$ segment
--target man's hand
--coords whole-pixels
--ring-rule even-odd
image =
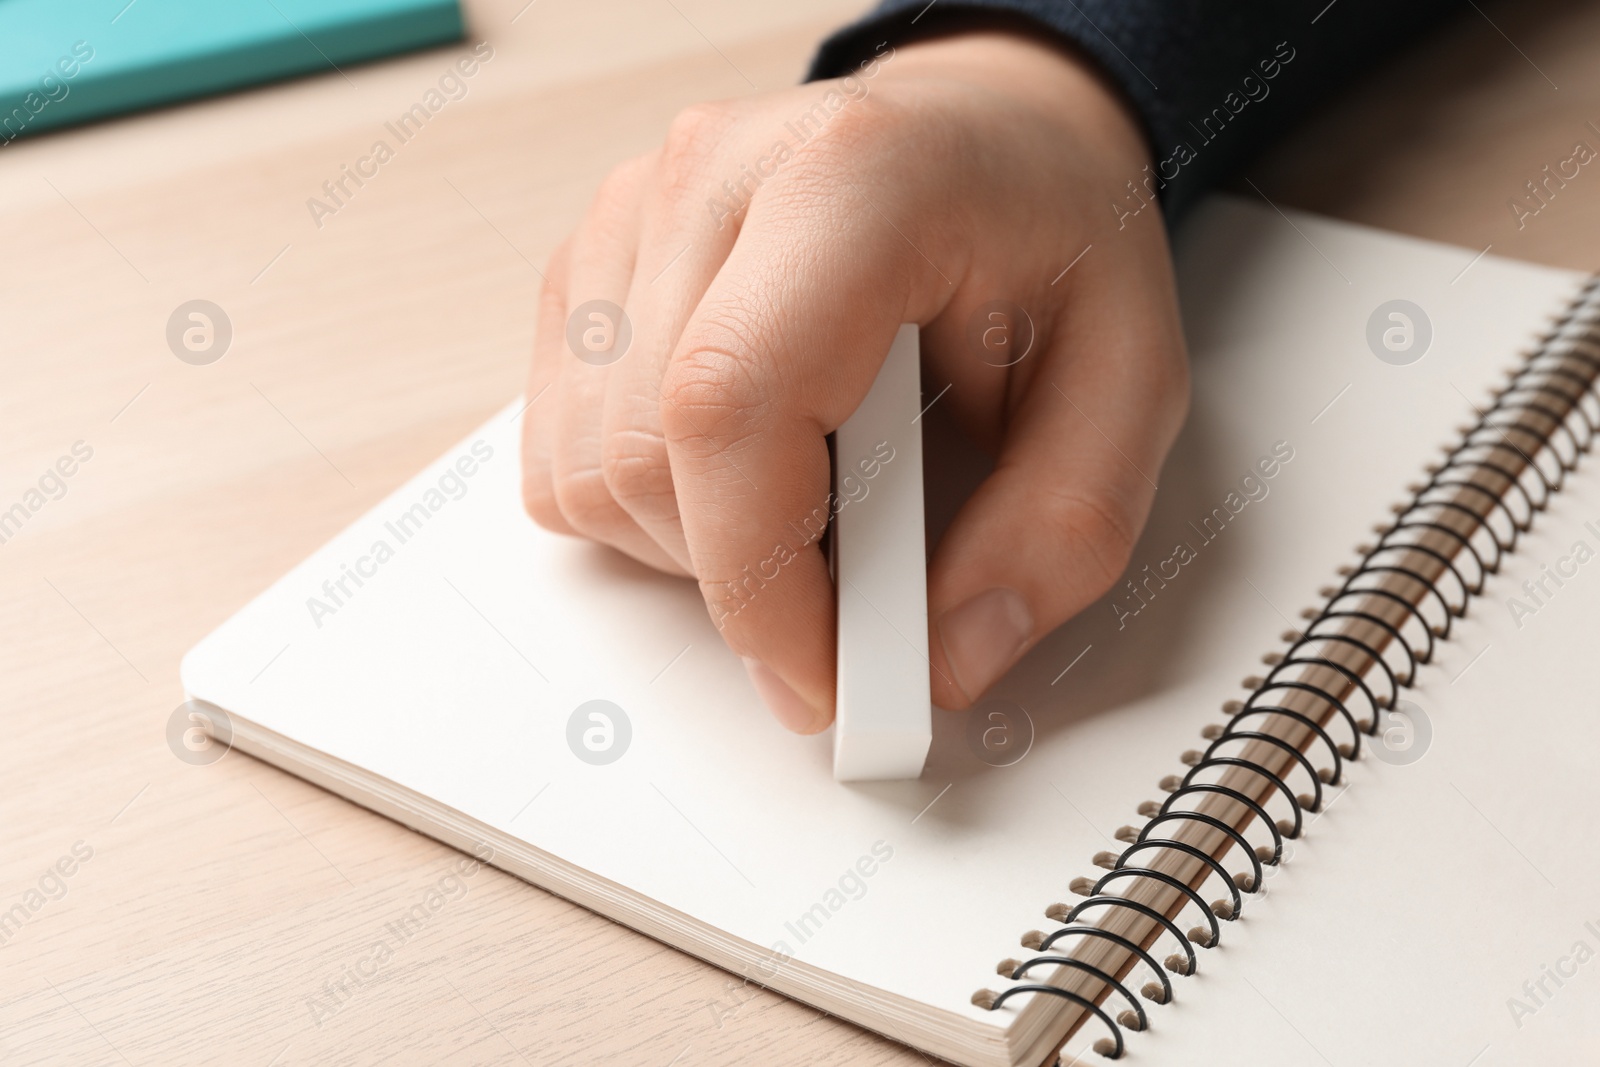
[[[970,705],[1034,643],[1107,590],[1120,574],[1151,506],[1155,477],[1187,410],[1187,367],[1160,209],[1119,216],[1150,161],[1140,131],[1123,104],[1087,65],[1027,37],[984,32],[886,50],[853,76],[684,111],[658,151],[623,164],[606,180],[582,225],[553,255],[542,295],[529,396],[548,390],[525,420],[524,493],[528,512],[546,528],[598,539],[660,569],[697,578],[711,613],[779,720],[802,734],[825,729],[835,712],[835,597],[812,517],[829,514],[830,462],[825,439],[863,400],[901,322],[921,323],[927,401],[937,392],[966,433],[996,456],[996,466],[939,543],[929,567],[930,673],[936,703],[956,710]],[[616,361],[579,358],[569,336],[613,341],[621,322],[589,317],[590,300],[624,307],[632,341]]]

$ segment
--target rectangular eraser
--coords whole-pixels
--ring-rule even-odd
[[[833,776],[840,781],[919,778],[931,744],[932,724],[927,637],[927,598],[918,327],[902,325],[875,382],[859,408],[835,433],[834,486],[839,505],[832,532],[832,556],[838,599],[837,708]]]

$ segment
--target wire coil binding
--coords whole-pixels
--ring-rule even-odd
[[[1340,568],[1341,584],[1323,589],[1324,605],[1304,612],[1305,630],[1285,632],[1288,650],[1265,657],[1270,673],[1246,679],[1249,699],[1224,703],[1227,723],[1205,727],[1206,749],[1185,753],[1186,773],[1162,779],[1166,800],[1141,804],[1144,828],[1123,827],[1116,836],[1130,845],[1120,853],[1102,852],[1094,861],[1109,872],[1098,880],[1075,878],[1070,889],[1087,898],[1074,906],[1052,905],[1045,915],[1065,925],[1049,934],[1030,930],[1022,945],[1045,953],[1067,938],[1111,944],[1127,954],[1124,972],[1141,962],[1156,976],[1140,992],[1155,1004],[1170,1003],[1175,991],[1166,970],[1184,977],[1198,972],[1197,946],[1210,949],[1220,943],[1222,921],[1240,918],[1244,895],[1262,891],[1267,869],[1283,862],[1285,845],[1305,831],[1304,814],[1322,811],[1325,785],[1341,785],[1346,763],[1361,759],[1361,735],[1377,735],[1383,712],[1395,709],[1401,690],[1410,687],[1468,608],[1596,440],[1600,425],[1600,276],[1592,277],[1471,426],[1426,469],[1427,481],[1410,487],[1411,501],[1394,508],[1392,521],[1373,527],[1378,540],[1358,546],[1359,563]],[[1085,994],[1038,981],[974,993],[973,1003],[993,1011],[1025,992],[1059,997],[1097,1017],[1111,1035],[1096,1042],[1096,1051],[1115,1060],[1126,1050],[1122,1029],[1145,1030],[1150,1018],[1119,975],[1072,955],[1048,954],[1002,961],[997,972],[1016,982],[1043,965],[1075,971],[1099,983]],[[1206,905],[1202,884],[1129,860],[1150,851],[1196,860],[1196,878],[1221,877],[1230,898]],[[1106,892],[1116,882],[1124,889],[1170,890],[1180,911],[1193,903],[1208,923],[1184,932],[1168,913],[1145,902]],[[1144,943],[1079,919],[1091,909],[1148,919],[1152,930]],[[1217,797],[1238,807],[1235,822],[1176,806]],[[1219,835],[1221,847],[1210,852],[1171,835],[1188,826]],[[1179,945],[1162,968],[1147,948],[1165,933]],[[1230,875],[1222,859],[1235,849],[1251,863],[1250,872]],[[1243,830],[1256,823],[1269,830],[1272,846],[1251,846]],[[1114,1020],[1099,1004],[1114,993],[1133,1005]],[[1266,807],[1275,795],[1288,805],[1290,817],[1274,820]],[[1306,776],[1312,792],[1297,795],[1285,776]],[[1299,730],[1304,748],[1270,729],[1274,725]],[[1308,753],[1325,749],[1332,768],[1316,768]],[[1234,773],[1231,784],[1199,780],[1217,770]],[[1337,743],[1328,728],[1341,720],[1350,740]],[[1237,744],[1257,755],[1218,754],[1224,746]],[[1258,759],[1264,751],[1283,758],[1277,770]],[[1346,703],[1358,694],[1364,709]]]

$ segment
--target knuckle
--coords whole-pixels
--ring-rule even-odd
[[[851,158],[881,142],[887,136],[903,130],[906,117],[899,108],[882,99],[876,100],[871,107],[864,106],[834,89],[820,95],[796,121],[796,125],[815,133],[806,141],[806,148],[821,154],[836,152],[843,158]]]
[[[617,431],[608,436],[601,457],[601,475],[610,494],[625,510],[654,517],[676,515],[676,497],[665,440],[660,436],[642,431]]]
[[[733,107],[727,103],[709,102],[692,105],[680,112],[670,123],[657,165],[662,184],[669,191],[684,191],[703,184],[709,161],[726,142],[738,121]]]
[[[941,124],[899,102],[873,96],[870,103],[847,102],[816,128],[798,148],[792,165],[786,173],[790,180],[836,199],[844,179],[873,188],[863,177],[874,172],[895,175],[893,184],[914,189],[919,183],[919,169],[910,162],[905,140],[909,129],[921,129],[942,149],[953,154],[971,149],[961,142],[959,130]],[[880,186],[874,200],[883,194],[887,187]],[[811,114],[818,112],[814,104]]]
[[[597,469],[560,472],[553,481],[554,498],[561,515],[572,528],[591,535],[614,526],[618,507],[606,487],[601,472]]]
[[[793,161],[785,170],[780,187],[804,197],[837,198],[843,180],[862,171],[861,161],[881,154],[881,122],[875,117],[862,117],[846,111],[833,118],[830,124],[815,134],[795,152]]]
[[[613,168],[600,183],[595,197],[597,204],[612,204],[626,201],[637,187],[646,172],[648,157],[640,156],[626,161]]]
[[[1061,531],[1069,544],[1079,546],[1093,568],[1093,577],[1097,595],[1111,588],[1127,567],[1137,539],[1138,524],[1128,507],[1109,494],[1055,493],[1046,498],[1047,525]]]
[[[702,344],[692,347],[674,359],[662,384],[661,416],[665,438],[672,445],[693,452],[719,450],[740,443],[761,419],[765,406],[760,398],[752,357],[738,353],[751,350],[746,346]]]

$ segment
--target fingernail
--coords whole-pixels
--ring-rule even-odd
[[[743,662],[759,696],[782,725],[793,732],[807,734],[816,732],[817,712],[801,698],[799,694],[766,665],[754,658],[742,657]]]
[[[1032,614],[1021,595],[1013,589],[1000,587],[982,593],[943,614],[939,621],[939,636],[955,683],[969,701],[973,701],[992,685],[1012,665],[1032,635]]]

